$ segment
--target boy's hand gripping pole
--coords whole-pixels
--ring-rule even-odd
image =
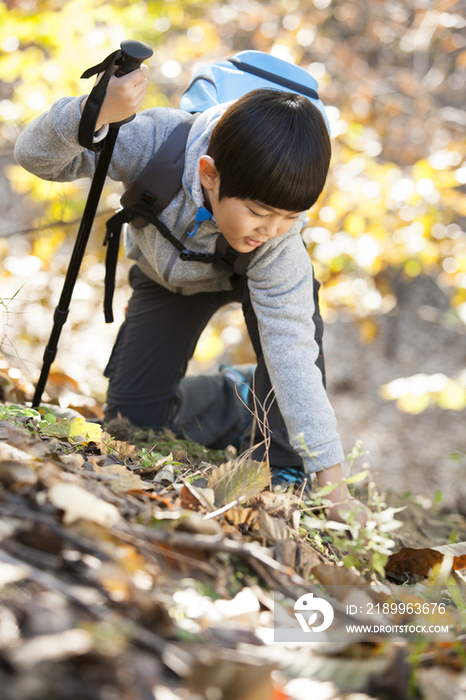
[[[60,334],[69,312],[69,306],[95,216],[120,126],[133,119],[134,115],[125,121],[109,125],[109,133],[102,142],[94,145],[94,135],[95,127],[105,96],[109,80],[114,73],[119,77],[135,70],[154,53],[146,43],[130,40],[126,40],[121,43],[120,49],[109,56],[100,64],[84,72],[82,76],[84,78],[103,72],[101,80],[97,83],[87,99],[80,124],[78,137],[81,145],[95,151],[101,151],[91,185],[59,301],[54,314],[54,322],[50,337],[44,353],[42,370],[36,388],[32,404],[34,408],[39,407],[51,366],[55,358]]]

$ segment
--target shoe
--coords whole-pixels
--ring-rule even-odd
[[[303,483],[306,476],[303,466],[299,465],[300,466],[270,466],[271,476],[272,474],[271,481],[272,487],[279,486],[287,488],[292,485],[298,487]]]
[[[250,426],[252,422],[252,415],[248,408],[248,399],[251,384],[256,365],[250,364],[239,365],[233,366],[225,363],[220,365],[219,369],[220,373],[229,378],[235,385],[236,390],[244,405],[243,425],[240,433],[232,443],[239,453],[244,434]]]
[[[242,400],[247,408],[250,387],[256,366],[252,364],[236,365],[235,366],[224,363],[220,365],[219,370],[224,376],[228,377],[231,381],[235,383],[238,392]]]

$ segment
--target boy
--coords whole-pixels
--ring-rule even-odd
[[[253,91],[231,105],[219,105],[200,114],[188,137],[182,188],[159,217],[177,238],[193,251],[213,254],[220,234],[237,253],[252,253],[245,276],[233,275],[217,265],[181,260],[178,251],[150,224],[140,229],[130,228],[126,246],[129,257],[137,262],[129,274],[134,293],[105,373],[109,380],[106,417],[125,416],[138,426],[167,427],[213,447],[226,447],[245,430],[244,408],[237,397],[234,383],[225,373],[210,377],[183,377],[201,332],[214,312],[226,303],[240,300],[258,362],[248,402],[258,415],[257,427],[247,430],[241,447],[254,445],[253,458],[261,459],[268,448],[269,461],[276,481],[302,480],[305,473],[317,472],[318,484],[335,483],[329,517],[341,520],[341,511],[355,508],[362,522],[367,518],[362,505],[351,499],[343,479],[341,463],[344,458],[333,412],[326,394],[321,340],[322,330],[311,263],[300,236],[307,209],[313,205],[325,185],[331,154],[328,132],[322,114],[306,97],[268,88]],[[31,123],[19,137],[14,154],[22,166],[46,180],[68,181],[94,173],[95,155],[78,143],[78,127],[86,97],[59,99],[48,112]],[[170,108],[147,109],[120,130],[108,176],[127,185],[134,181],[174,128],[189,115]],[[96,127],[96,140],[106,137],[108,124],[122,121],[139,110],[147,87],[147,66],[142,66],[128,75],[111,79]],[[270,440],[263,441],[265,420],[270,428]]]

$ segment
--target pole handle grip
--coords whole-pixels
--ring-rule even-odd
[[[152,48],[143,42],[132,40],[124,40],[121,44],[119,49],[111,54],[101,63],[85,71],[81,77],[88,78],[99,73],[104,73],[89,95],[81,118],[78,134],[79,143],[84,147],[95,152],[101,151],[104,146],[104,141],[94,143],[95,126],[104,100],[109,80],[113,76],[115,65],[117,69],[115,75],[119,77],[135,70],[147,59],[153,54]],[[134,115],[123,121],[110,125],[111,129],[117,128],[133,119]]]
[[[129,73],[139,68],[142,63],[153,55],[153,51],[149,45],[143,42],[134,40],[125,40],[120,43],[121,56],[116,62],[118,66],[117,70],[115,74],[118,77]]]

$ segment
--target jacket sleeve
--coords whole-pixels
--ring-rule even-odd
[[[56,181],[71,181],[83,177],[92,177],[95,170],[98,154],[83,148],[78,142],[78,132],[81,115],[80,108],[83,97],[76,98],[63,98],[55,102],[49,111],[32,121],[21,133],[15,145],[15,158],[20,165],[42,179]],[[119,132],[108,173],[112,179],[128,183],[136,179],[154,153],[165,140],[173,128],[188,115],[182,111],[167,108],[152,108],[142,112],[131,122],[122,126]],[[107,132],[103,129],[98,134],[97,139],[105,136]]]
[[[321,372],[315,364],[319,351],[315,338],[313,284],[313,275],[311,262],[298,231],[294,230],[272,242],[272,246],[251,263],[248,269],[248,283],[252,302],[257,318],[263,354],[279,408],[285,421],[293,448],[301,455],[307,472],[316,472],[343,462],[344,456],[336,425],[336,418],[323,385]]]

